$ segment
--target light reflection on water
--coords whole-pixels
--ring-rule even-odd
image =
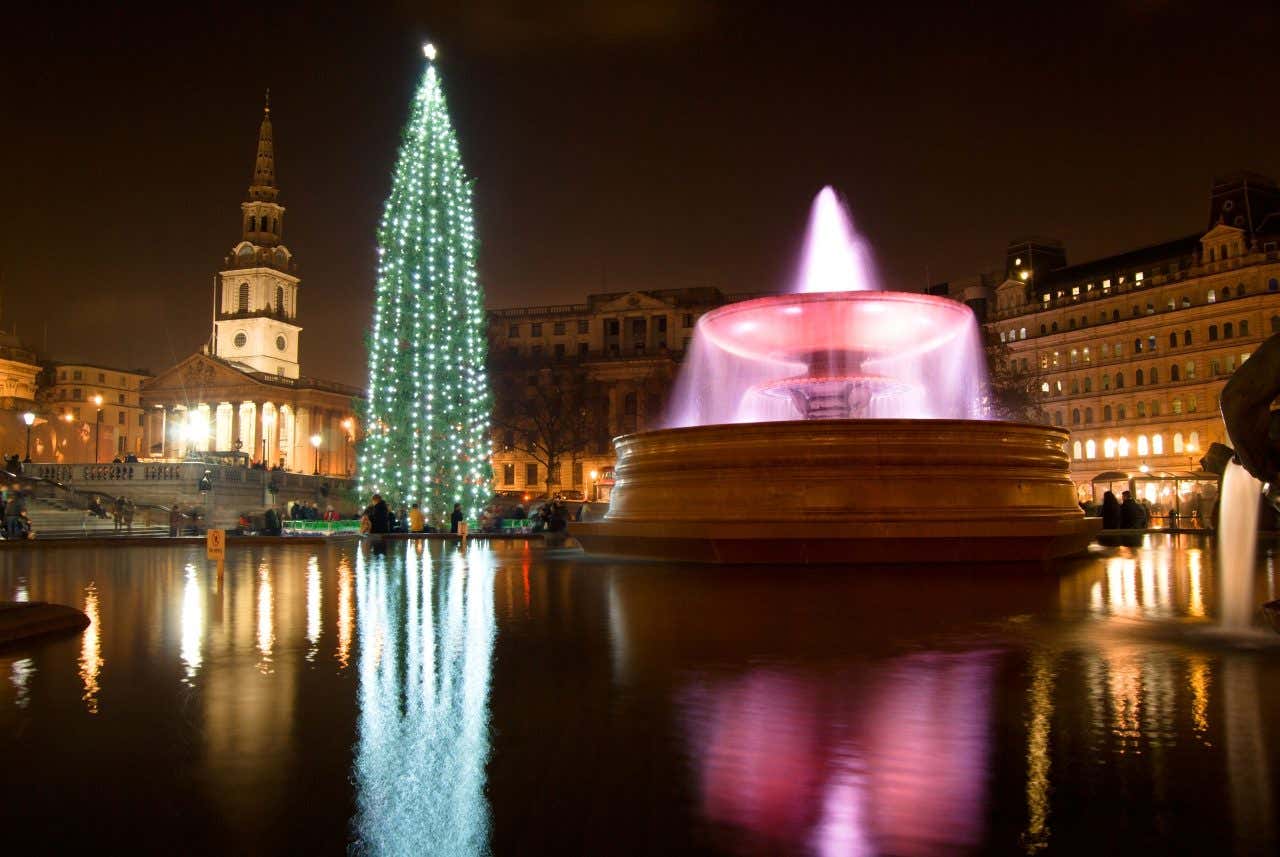
[[[493,555],[485,546],[474,545],[446,556],[436,569],[430,557],[411,549],[394,558],[357,556],[356,570],[359,706],[354,764],[357,810],[355,852],[384,855],[463,855],[484,853],[488,848],[490,811],[485,795],[485,766],[489,756],[489,693],[495,628]]]
[[[43,774],[50,760],[67,759],[35,792],[0,785],[0,792],[46,827],[74,799],[90,832],[113,825],[166,844],[207,818],[204,834],[221,852],[351,850],[369,854],[607,853],[643,816],[650,853],[929,854],[963,852],[1077,853],[1096,846],[1274,853],[1280,742],[1272,712],[1280,709],[1280,648],[1237,647],[1201,634],[1216,613],[1213,555],[1201,541],[1158,539],[1111,551],[1058,576],[1032,575],[996,582],[941,576],[800,574],[785,578],[749,572],[559,561],[526,546],[394,546],[386,558],[343,547],[256,550],[229,556],[225,581],[194,551],[150,548],[135,554],[60,550],[57,574],[43,573],[27,552],[0,555],[0,588],[84,607],[93,622],[83,635],[25,651],[0,652],[0,750],[14,767]],[[121,753],[139,773],[132,792],[154,788],[174,807],[169,821],[154,822],[137,800],[107,808],[74,770]],[[1259,556],[1258,600],[1276,586],[1272,553]],[[100,848],[105,842],[87,833],[71,844]]]

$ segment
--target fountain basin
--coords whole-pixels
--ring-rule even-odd
[[[700,426],[639,433],[618,438],[614,488],[609,513],[598,522],[572,524],[571,533],[588,553],[719,563],[850,564],[1021,562],[1051,559],[1085,551],[1102,522],[1083,517],[1069,473],[1068,432],[1047,426],[994,421],[893,419],[838,419]]]

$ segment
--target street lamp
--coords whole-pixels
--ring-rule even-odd
[[[344,452],[344,468],[347,475],[351,477],[352,471],[350,464],[350,452],[354,442],[354,419],[349,417],[340,422],[346,434]]]
[[[100,394],[96,394],[91,398],[97,409],[95,422],[94,437],[94,448],[95,464],[99,463],[100,435],[100,428],[103,412],[102,410],[103,398]]]
[[[23,414],[23,420],[26,426],[26,455],[24,459],[24,463],[31,463],[31,458],[30,454],[31,448],[31,429],[37,416],[32,412],[29,411]]]
[[[315,466],[314,475],[319,475],[320,471],[319,467],[320,459],[320,452],[321,436],[318,434],[314,434],[310,436],[310,442],[315,451],[314,456]]]
[[[597,485],[596,484],[598,476],[598,471],[594,469],[590,471],[591,488],[590,495],[591,502],[595,502],[596,500]]]

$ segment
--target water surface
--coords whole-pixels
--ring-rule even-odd
[[[139,853],[604,854],[873,854],[1276,853],[1280,758],[1280,637],[1261,631],[1227,639],[1211,631],[1220,598],[1211,542],[1195,537],[1152,537],[1139,548],[1117,548],[1048,573],[1038,569],[717,569],[597,561],[516,542],[498,545],[400,544],[378,558],[354,545],[232,548],[222,580],[200,552],[183,546],[0,553],[0,598],[58,601],[84,609],[94,622],[85,634],[0,653],[0,750],[6,763],[2,802],[9,827],[32,833],[45,851],[98,850]],[[1257,602],[1275,597],[1280,582],[1270,546],[1262,546],[1253,583]]]

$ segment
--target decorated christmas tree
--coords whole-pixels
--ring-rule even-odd
[[[483,294],[477,279],[471,181],[465,173],[448,113],[433,48],[426,46],[427,67],[411,107],[378,236],[379,251],[375,309],[368,343],[369,381],[358,481],[362,499],[379,492],[393,508],[418,501],[428,519],[445,522],[457,502],[469,519],[477,517],[489,498],[491,477],[490,392],[485,363],[487,346]]]

